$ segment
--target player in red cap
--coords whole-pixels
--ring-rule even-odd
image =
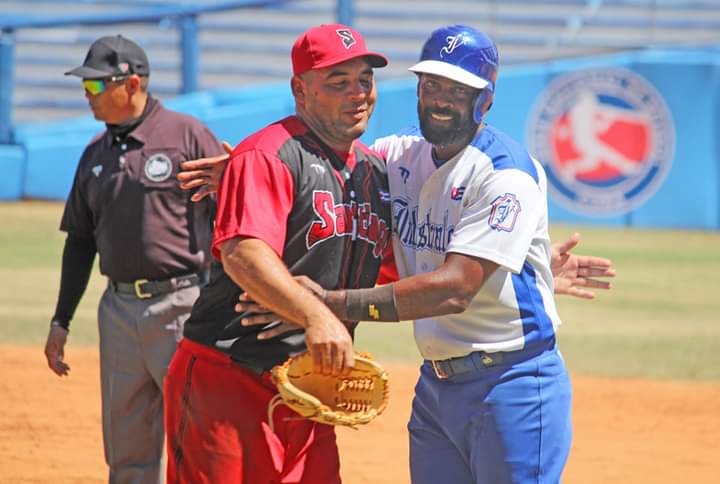
[[[368,51],[360,33],[346,26],[336,24],[314,27],[301,35],[292,48],[293,77],[291,83],[297,113],[270,125],[244,139],[233,151],[218,192],[216,221],[212,250],[215,260],[209,285],[204,287],[185,326],[184,335],[168,371],[165,386],[169,482],[206,483],[340,483],[338,452],[333,428],[299,417],[284,406],[276,407],[269,422],[268,405],[277,392],[268,370],[295,354],[309,350],[319,372],[337,374],[354,364],[350,331],[317,298],[296,282],[292,275],[306,275],[328,288],[365,288],[374,286],[382,256],[390,241],[390,209],[384,160],[356,140],[364,133],[377,97],[372,69],[388,64],[383,55]],[[240,294],[245,293],[302,329],[266,341],[256,339],[260,328],[244,328],[234,308]]]

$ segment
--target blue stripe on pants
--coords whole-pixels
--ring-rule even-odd
[[[525,484],[558,483],[567,459],[571,442],[571,388],[567,371],[557,349],[551,349],[538,356],[511,366],[499,366],[473,372],[446,380],[438,380],[428,361],[423,364],[417,385],[409,424],[411,477],[413,484]]]

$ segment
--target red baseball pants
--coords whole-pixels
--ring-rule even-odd
[[[283,405],[277,406],[273,413],[274,432],[268,424],[268,403],[277,392],[268,372],[259,375],[240,366],[224,353],[204,345],[183,338],[171,362],[164,384],[165,424],[167,434],[168,458],[167,475],[168,483],[215,484],[278,484],[282,483],[325,484],[340,483],[338,450],[333,428],[300,417]]]

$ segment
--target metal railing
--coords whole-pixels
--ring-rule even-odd
[[[36,66],[65,64],[67,59],[36,52],[23,53],[24,42],[50,46],[53,41],[27,30],[15,35],[21,29],[156,22],[174,28],[179,38],[152,38],[143,46],[162,50],[177,45],[180,57],[158,58],[155,66],[161,68],[166,77],[156,77],[153,84],[156,94],[188,93],[203,87],[215,87],[219,75],[238,79],[255,76],[264,80],[286,79],[286,64],[281,68],[274,61],[286,48],[260,38],[268,32],[287,36],[301,29],[287,20],[291,17],[308,18],[326,14],[345,24],[359,23],[366,38],[379,43],[394,62],[383,74],[388,77],[406,72],[402,67],[416,61],[419,47],[436,22],[464,22],[486,29],[501,47],[504,65],[552,60],[563,57],[667,46],[720,45],[720,0],[547,0],[539,7],[529,0],[462,0],[451,9],[444,8],[443,1],[331,0],[259,0],[199,2],[170,5],[159,0],[54,0],[68,5],[85,2],[96,5],[132,6],[133,12],[40,19],[27,16],[0,16],[0,144],[12,141],[12,116],[19,118],[35,109],[78,110],[85,107],[80,99],[49,98],[48,91],[67,89],[66,79],[49,80],[40,76],[23,78],[20,87],[13,79],[14,73]],[[269,7],[284,16],[282,22],[259,22],[251,15],[246,18],[204,15],[244,7]],[[231,41],[222,36],[230,31],[259,36],[259,41]],[[225,61],[219,53],[239,53],[256,60],[248,62]],[[79,45],[90,40],[85,32],[80,43],[76,37],[62,46]],[[203,35],[202,43],[198,40],[199,30],[208,35]]]

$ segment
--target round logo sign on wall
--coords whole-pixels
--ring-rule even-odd
[[[639,206],[654,194],[661,185],[670,169],[675,150],[675,130],[670,112],[660,93],[644,78],[626,69],[616,68],[582,70],[562,75],[553,80],[539,96],[529,117],[526,134],[530,151],[543,165],[547,173],[550,193],[554,200],[577,213],[600,216],[624,214]]]

